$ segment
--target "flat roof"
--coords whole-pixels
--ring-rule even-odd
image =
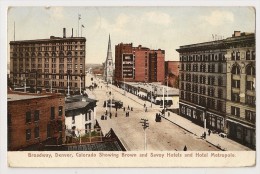
[[[36,95],[31,94],[21,93],[16,93],[12,94],[8,94],[7,97],[7,101],[12,101],[25,100],[38,98],[42,98],[52,96],[50,95],[46,95],[48,94],[44,95],[38,95],[34,94]]]

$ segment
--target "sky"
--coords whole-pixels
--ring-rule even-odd
[[[203,42],[212,41],[216,35],[220,38],[231,37],[234,31],[249,32],[255,32],[255,9],[251,7],[190,7],[186,6],[172,7],[115,7],[61,7],[63,6],[55,7],[23,7],[19,7],[10,7],[8,11],[8,43],[14,39],[14,21],[15,23],[15,40],[47,39],[51,36],[62,37],[62,30],[66,27],[67,37],[71,36],[73,27],[75,37],[78,27],[78,14],[81,14],[80,26],[84,25],[85,28],[82,28],[82,37],[86,37],[86,63],[101,63],[105,61],[106,57],[109,33],[111,37],[113,59],[114,59],[115,45],[121,43],[133,43],[133,46],[141,45],[153,49],[161,49],[165,50],[165,60],[171,60],[175,61],[179,60],[179,56],[177,50],[180,46]],[[79,34],[81,35],[81,29]]]

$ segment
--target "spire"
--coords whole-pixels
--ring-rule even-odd
[[[110,33],[109,35],[108,47],[107,54],[107,59],[112,59],[112,53],[111,46]],[[111,57],[110,55],[111,52]]]

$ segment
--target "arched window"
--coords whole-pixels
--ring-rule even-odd
[[[232,74],[236,74],[239,75],[240,73],[240,69],[239,65],[234,65],[232,68]]]
[[[249,65],[250,66],[247,66],[246,70],[246,74],[249,75],[255,75],[255,68],[253,66]]]
[[[47,53],[45,53],[45,57],[49,57],[49,54]]]

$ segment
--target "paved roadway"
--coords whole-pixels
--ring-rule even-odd
[[[104,134],[105,134],[112,128],[125,146],[126,146],[127,150],[136,151],[144,151],[144,131],[142,126],[140,122],[141,118],[148,119],[149,124],[149,128],[146,129],[147,141],[147,150],[160,151],[182,151],[186,144],[188,150],[199,151],[215,151],[220,150],[215,147],[209,144],[205,141],[175,125],[166,120],[162,119],[162,122],[155,122],[155,116],[159,111],[159,106],[150,108],[150,103],[146,102],[146,104],[148,107],[148,112],[145,112],[143,105],[145,102],[137,98],[133,100],[127,97],[127,96],[132,94],[127,93],[124,96],[122,89],[117,88],[113,86],[112,91],[112,95],[114,99],[123,101],[126,111],[129,111],[129,117],[125,117],[125,111],[122,109],[118,109],[117,113],[118,117],[115,117],[116,110],[112,107],[112,118],[108,118],[107,120],[101,120],[101,115],[104,115],[106,108],[102,106],[104,102],[108,96],[107,91],[110,91],[110,87],[106,88],[106,85],[102,83],[99,83],[99,88],[96,88],[93,93],[98,101],[97,106],[97,119],[101,127]],[[133,108],[133,112],[127,109],[128,105]],[[108,107],[108,113],[110,112],[110,108]]]

